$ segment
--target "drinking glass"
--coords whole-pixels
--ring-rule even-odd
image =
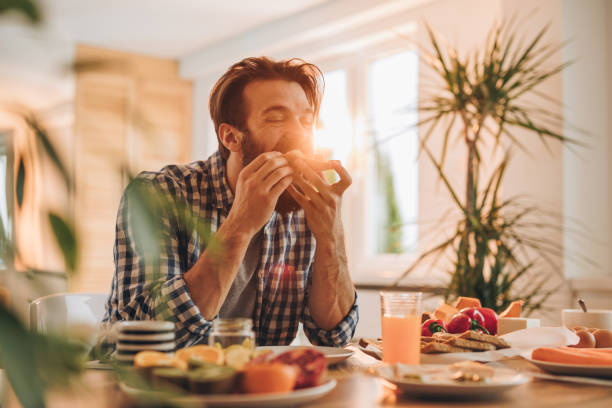
[[[421,304],[422,292],[380,292],[382,331],[383,353],[383,361],[393,364],[398,363],[417,365],[420,363],[420,338],[421,312],[422,306]]]

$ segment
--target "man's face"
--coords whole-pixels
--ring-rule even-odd
[[[255,81],[247,85],[244,90],[245,109],[247,113],[247,129],[243,131],[244,135],[242,145],[242,165],[246,166],[259,155],[265,152],[274,151],[285,153],[291,150],[300,149],[305,155],[311,155],[313,151],[313,136],[314,112],[302,88],[298,83],[281,80]],[[275,209],[284,214],[301,208],[287,192],[282,192]]]

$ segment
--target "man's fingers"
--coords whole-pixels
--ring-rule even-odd
[[[312,185],[317,189],[319,194],[326,200],[331,200],[330,193],[330,186],[325,180],[321,174],[317,172],[307,165],[304,161],[296,160],[293,165],[297,168],[296,173],[300,173],[306,181]],[[297,180],[300,177],[296,177]]]
[[[250,163],[242,169],[241,173],[243,173],[243,177],[246,177],[258,171],[261,167],[265,165],[274,159],[282,156],[282,154],[278,152],[267,152],[259,155]]]
[[[323,199],[319,193],[314,189],[312,185],[305,181],[301,176],[296,174],[293,181],[294,185],[297,185],[302,191],[302,195],[306,196],[311,202],[318,204],[322,204]]]
[[[341,161],[335,160],[330,162],[333,166],[332,168],[336,171],[340,178],[340,180],[331,186],[336,193],[341,194],[352,184],[352,179],[350,175],[346,169],[342,166]]]
[[[293,168],[287,166],[277,168],[270,173],[264,178],[263,183],[270,192],[276,184],[282,179],[289,176],[293,176]]]
[[[285,168],[290,169],[289,163],[287,161],[281,154],[280,156],[276,156],[267,160],[254,174],[255,177],[262,181],[268,177],[275,171],[280,168]]]
[[[282,178],[275,184],[274,184],[270,190],[270,193],[272,197],[277,200],[278,198],[282,193],[284,191],[288,189],[293,181],[293,177],[290,175]]]

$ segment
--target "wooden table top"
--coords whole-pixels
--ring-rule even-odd
[[[612,407],[612,386],[584,384],[535,379],[491,399],[472,399],[468,400],[448,399],[425,399],[405,394],[399,394],[392,389],[393,385],[376,377],[364,373],[365,364],[364,355],[355,354],[345,362],[330,367],[329,376],[337,380],[338,384],[329,394],[302,407],[315,408],[334,408],[349,407],[353,408],[388,407],[424,407],[433,408],[456,407],[477,407],[481,408],[496,407],[570,407],[575,408]],[[117,384],[111,377],[108,371],[88,370],[81,381],[81,385],[70,392],[53,392],[48,399],[48,406],[65,408],[76,407],[98,408],[115,407],[134,407],[139,406],[136,402],[121,392]],[[521,371],[531,370],[542,373],[527,361],[520,358],[514,358],[503,362],[504,365]],[[21,406],[11,394],[5,407],[16,407]]]
[[[334,367],[330,370],[331,377],[337,372],[338,385],[331,393],[307,406],[312,407],[424,407],[436,408],[453,407],[572,407],[612,407],[612,380],[609,386],[582,384],[536,379],[517,387],[513,388],[502,394],[489,399],[430,399],[398,393],[392,389],[393,385],[375,377],[355,372],[348,374],[358,363],[351,361],[352,357],[346,362]],[[544,373],[523,358],[514,358],[501,362],[505,366],[522,371],[533,371],[537,373]]]

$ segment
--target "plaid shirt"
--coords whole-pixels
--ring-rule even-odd
[[[114,251],[115,271],[103,321],[164,319],[175,318],[177,348],[207,341],[212,322],[204,318],[192,300],[183,276],[196,262],[207,246],[198,233],[201,228],[179,229],[175,214],[160,214],[164,240],[159,258],[159,271],[162,277],[160,296],[152,296],[144,277],[151,270],[134,239],[133,221],[128,194],[124,192],[118,212]],[[258,277],[256,303],[253,313],[253,322],[257,345],[285,345],[294,340],[301,320],[308,338],[314,345],[343,346],[352,338],[358,319],[357,294],[351,310],[333,330],[324,330],[317,327],[312,318],[309,308],[309,295],[312,283],[312,273],[315,250],[315,239],[306,224],[304,212],[300,211],[284,216],[275,211],[264,227],[260,258],[256,271]],[[233,193],[227,182],[224,162],[218,151],[207,160],[179,166],[173,165],[165,167],[159,172],[143,172],[137,178],[172,196],[196,215],[197,222],[208,223],[207,227],[214,233],[226,219],[233,202]],[[163,299],[163,308],[159,307],[159,299]]]

